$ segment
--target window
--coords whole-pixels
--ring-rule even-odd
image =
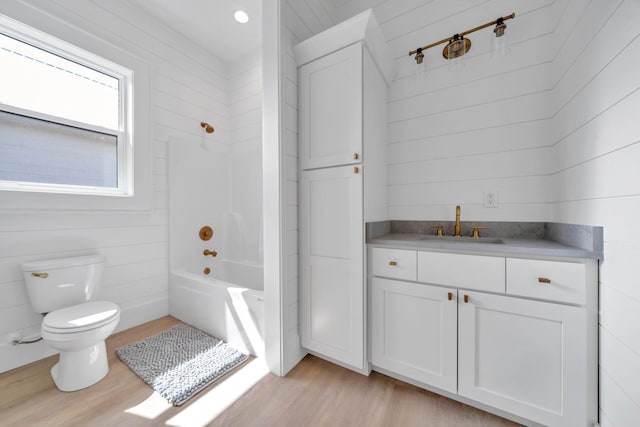
[[[2,20],[0,24],[0,131],[0,186],[2,190],[125,196],[133,196],[133,174],[132,71],[112,62],[18,23]]]

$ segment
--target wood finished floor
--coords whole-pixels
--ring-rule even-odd
[[[159,332],[180,322],[173,317],[164,317],[114,335],[107,340],[110,370],[106,378],[89,388],[67,394],[57,390],[48,372],[57,360],[57,356],[45,359],[0,375],[0,426],[119,426],[270,426],[465,426],[513,426],[517,424],[374,372],[368,378],[309,355],[284,378],[267,374],[223,411],[218,405],[220,393],[224,397],[234,396],[234,383],[253,369],[251,360],[228,376],[208,387],[181,407],[171,407],[162,402],[158,407],[151,390],[115,356],[115,349]],[[148,418],[125,411],[142,407],[160,408],[153,413],[142,411]]]

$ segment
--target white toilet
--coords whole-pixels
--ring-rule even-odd
[[[51,374],[56,385],[61,391],[73,391],[89,387],[106,376],[109,371],[105,340],[115,329],[120,319],[120,309],[115,303],[104,301],[92,301],[101,282],[104,260],[99,254],[24,263],[22,268],[28,293],[33,309],[39,313],[47,313],[42,322],[41,331],[43,339],[51,347],[60,352],[59,362],[51,369]]]

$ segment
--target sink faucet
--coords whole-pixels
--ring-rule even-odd
[[[453,237],[461,237],[460,217],[461,213],[461,209],[460,205],[456,205],[456,217],[454,231]]]

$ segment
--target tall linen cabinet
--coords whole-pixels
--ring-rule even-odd
[[[299,44],[294,48],[298,69],[300,167],[299,184],[299,264],[300,332],[302,345],[308,352],[359,372],[368,373],[366,346],[366,306],[365,223],[387,219],[386,159],[388,86],[391,80],[393,67],[390,53],[372,12],[368,10]]]

